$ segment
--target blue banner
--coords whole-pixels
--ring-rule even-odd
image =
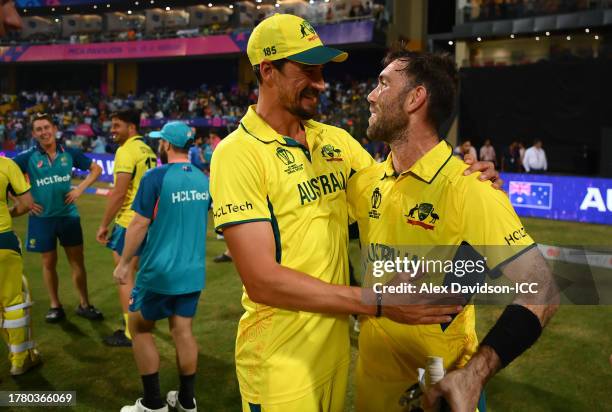
[[[586,177],[558,176],[534,174],[520,174],[502,173],[502,177],[505,181],[504,186],[517,213],[520,216],[612,225],[612,179]]]
[[[535,174],[525,174],[501,173],[504,182],[504,189],[507,193],[514,208],[519,216],[612,225],[612,179],[590,177],[558,176]],[[103,169],[99,181],[113,182],[114,154],[98,154],[86,153],[86,155],[95,161]],[[0,152],[0,156],[14,157],[18,152]],[[74,169],[75,176],[83,176],[88,173]]]

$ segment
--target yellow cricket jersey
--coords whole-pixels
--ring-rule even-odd
[[[280,264],[332,284],[348,285],[348,215],[346,199],[346,185],[351,173],[373,164],[371,156],[344,130],[312,121],[304,122],[308,149],[289,137],[281,136],[259,117],[252,105],[241,122],[239,128],[221,142],[214,152],[211,164],[211,189],[215,225],[218,230],[230,225],[256,221],[270,221],[276,241],[276,259]],[[236,346],[237,373],[243,398],[255,404],[288,402],[299,398],[330,378],[337,368],[349,362],[349,341],[347,317],[279,309],[252,302],[245,290],[242,301],[245,312],[239,323]]]
[[[8,203],[8,193],[10,192],[18,196],[23,194],[30,190],[30,186],[23,174],[15,162],[5,157],[0,157],[0,233],[10,232],[12,229],[12,220],[9,212]]]
[[[368,263],[378,260],[386,260],[402,253],[398,249],[411,245],[426,246],[470,244],[481,255],[486,258],[488,267],[493,269],[506,260],[529,249],[534,243],[523,227],[504,192],[491,188],[490,182],[477,181],[477,175],[463,176],[463,172],[467,167],[462,161],[452,155],[452,148],[443,140],[419,160],[407,171],[398,176],[394,171],[391,154],[384,163],[374,165],[354,175],[350,181],[347,193],[351,217],[358,222],[363,256]],[[475,314],[473,305],[469,305],[448,325],[403,325],[384,318],[368,318],[362,323],[359,345],[359,359],[357,371],[357,411],[401,410],[398,401],[404,390],[417,381],[417,368],[425,368],[426,356],[442,356],[446,370],[464,366],[476,350],[478,343],[475,330]],[[511,245],[506,248],[497,247],[489,254],[486,245]]]
[[[131,221],[135,212],[131,209],[132,203],[137,193],[142,177],[147,170],[154,168],[157,164],[157,157],[151,148],[146,144],[141,136],[133,136],[126,141],[118,149],[115,156],[114,167],[114,183],[116,184],[118,173],[127,173],[131,174],[131,181],[122,206],[117,215],[116,224],[126,228]]]

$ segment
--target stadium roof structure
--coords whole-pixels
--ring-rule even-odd
[[[498,20],[479,22],[472,22],[455,25],[452,32],[428,35],[430,40],[472,40],[477,37],[486,38],[506,37],[513,34],[518,36],[523,35],[531,35],[548,31],[552,32],[559,31],[564,32],[587,28],[612,27],[612,9],[605,10],[594,10],[571,13],[512,19]]]

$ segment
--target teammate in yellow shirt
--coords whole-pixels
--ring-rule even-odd
[[[247,111],[237,130],[222,141],[214,152],[211,167],[211,190],[216,230],[222,230],[245,287],[242,301],[245,312],[239,323],[236,345],[236,365],[244,412],[322,412],[343,410],[349,360],[348,314],[379,314],[404,323],[440,323],[459,310],[456,305],[434,307],[423,305],[401,306],[376,307],[374,295],[362,300],[361,288],[348,286],[348,213],[346,199],[346,185],[351,174],[372,164],[373,160],[355,139],[343,130],[311,120],[317,113],[318,97],[325,87],[322,72],[323,63],[346,60],[346,53],[323,46],[316,32],[308,22],[296,16],[276,14],[255,27],[246,49],[259,82],[259,101]]]
[[[367,266],[372,266],[375,261],[386,261],[414,253],[420,258],[426,256],[428,246],[449,245],[432,257],[442,261],[470,254],[484,258],[493,275],[500,271],[515,281],[527,280],[551,286],[551,273],[531,238],[526,232],[504,193],[478,181],[477,175],[464,176],[465,164],[453,155],[451,146],[437,135],[440,124],[450,116],[455,98],[457,72],[452,58],[426,53],[399,51],[388,55],[377,86],[368,97],[371,113],[368,131],[368,138],[388,142],[392,150],[385,163],[373,165],[355,174],[350,181],[347,193],[350,214],[359,224],[361,243]],[[404,325],[385,318],[366,318],[361,325],[357,371],[357,408],[358,412],[402,411],[399,400],[405,390],[417,381],[417,368],[425,368],[427,356],[443,357],[446,370],[454,371],[428,394],[430,401],[442,395],[448,398],[452,410],[465,411],[484,410],[485,406],[479,399],[484,383],[502,366],[506,365],[535,342],[544,327],[556,308],[542,297],[550,291],[542,289],[538,301],[521,296],[518,304],[510,305],[479,348],[475,330],[474,306],[469,305],[450,322],[437,325]],[[459,281],[476,283],[476,275],[455,273],[444,278],[444,285]]]
[[[126,229],[134,216],[134,212],[131,208],[142,178],[146,171],[157,166],[157,157],[138,132],[140,117],[138,112],[133,110],[125,110],[111,114],[111,132],[115,141],[120,145],[116,153],[114,163],[114,187],[108,198],[108,202],[101,222],[96,235],[98,242],[105,245],[113,251],[113,258],[116,266],[119,262],[124,245]],[[130,276],[126,283],[118,285],[119,296],[125,323],[127,325],[129,299],[134,282],[134,277],[138,263],[138,257],[134,257],[131,262],[132,268]],[[131,337],[126,325],[125,329],[119,329],[103,340],[108,346],[131,346]],[[108,226],[116,216],[115,223],[110,238],[108,238]]]
[[[12,230],[12,218],[26,213],[32,208],[33,200],[30,192],[30,187],[16,163],[6,157],[0,157],[0,332],[9,349],[9,360],[11,367],[10,371],[11,375],[20,375],[40,363],[41,359],[32,336],[30,309],[32,303],[26,279],[23,273],[23,266],[20,241]],[[9,209],[7,197],[9,193],[15,195],[16,205]]]

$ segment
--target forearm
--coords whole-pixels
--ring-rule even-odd
[[[352,287],[341,285],[334,285],[327,283],[301,272],[296,271],[280,265],[276,265],[264,276],[258,276],[259,281],[246,287],[250,297],[256,302],[279,308],[319,313],[340,314],[355,314],[376,315],[375,297],[369,297],[370,304],[365,304],[362,289],[358,287]]]
[[[536,285],[537,293],[523,293],[517,294],[512,303],[516,305],[520,305],[532,312],[538,319],[542,328],[546,326],[558,308],[560,300],[560,293],[552,272],[546,261],[537,248],[533,248],[526,252],[523,259],[520,258],[510,263],[502,270],[505,276],[515,283],[532,283]]]
[[[148,229],[148,225],[132,221],[128,227],[126,232],[124,248],[121,257],[121,264],[129,264],[129,263],[142,243],[146,235]]]
[[[21,216],[25,214],[30,210],[25,204],[17,202],[16,204],[9,209],[10,216],[13,217],[17,217]]]
[[[107,227],[112,221],[115,217],[119,210],[120,210],[126,195],[112,192],[108,197],[108,202],[104,213],[103,218],[100,224],[101,227]]]
[[[84,180],[79,184],[77,188],[82,192],[83,192],[95,182],[99,177],[101,173],[101,167],[97,167],[92,169],[91,168],[90,172]]]
[[[466,371],[473,375],[480,382],[483,387],[501,368],[501,362],[499,357],[495,351],[490,347],[485,345],[480,347],[475,355],[470,360],[465,367]]]
[[[11,217],[17,217],[23,215],[27,213],[32,209],[33,201],[32,197],[29,191],[19,196],[14,196],[9,193],[8,195],[14,204],[10,209],[9,207],[9,213]]]

